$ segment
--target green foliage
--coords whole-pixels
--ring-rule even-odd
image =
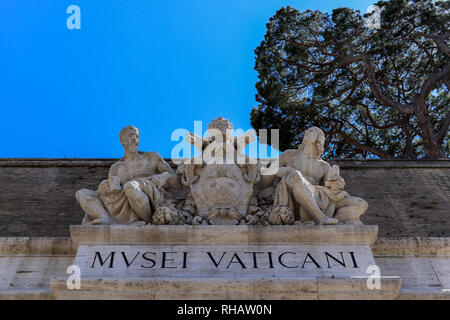
[[[347,8],[336,8],[331,14],[308,10],[304,12],[288,7],[281,8],[268,22],[266,35],[257,50],[255,67],[259,80],[256,85],[258,106],[251,111],[251,123],[254,128],[280,129],[280,149],[296,148],[301,141],[304,130],[311,126],[319,126],[327,135],[327,157],[368,158],[374,157],[387,158],[437,158],[449,155],[450,136],[447,130],[450,122],[449,107],[449,52],[448,46],[450,18],[449,14],[450,2],[438,2],[434,5],[431,0],[390,0],[376,3],[381,9],[381,29],[370,29],[365,26],[365,18],[357,11]]]

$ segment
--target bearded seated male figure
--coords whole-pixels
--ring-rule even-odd
[[[81,207],[86,214],[83,220],[83,224],[140,224],[151,223],[153,215],[157,210],[171,212],[175,210],[168,199],[168,195],[163,188],[181,188],[181,182],[168,163],[156,152],[138,152],[139,134],[138,128],[131,126],[127,126],[120,131],[120,140],[125,152],[125,156],[111,166],[107,180],[102,181],[96,191],[86,189],[78,190],[75,196]]]

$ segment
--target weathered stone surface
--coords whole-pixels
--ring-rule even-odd
[[[400,277],[396,278],[382,279],[380,289],[372,290],[374,289],[368,289],[366,279],[346,279],[324,278],[317,278],[318,290],[317,295],[319,300],[340,300],[363,299],[375,300],[388,299],[396,299],[400,293]]]
[[[75,259],[74,264],[80,266],[83,277],[94,278],[159,278],[163,277],[172,278],[194,278],[206,280],[218,278],[239,279],[243,281],[250,281],[257,278],[266,279],[275,279],[289,278],[293,279],[316,277],[340,278],[356,276],[367,276],[367,267],[375,264],[369,245],[334,245],[329,243],[293,244],[272,245],[268,244],[234,244],[189,244],[177,245],[171,244],[101,245],[80,245]]]
[[[67,275],[63,276],[68,265],[72,264],[76,252],[71,249],[72,245],[71,238],[0,238],[0,283],[0,299],[54,299],[50,287],[50,279],[57,275],[61,275],[60,281],[52,280],[59,285],[54,288],[62,293],[66,288]],[[442,289],[450,289],[447,285],[450,273],[440,266],[449,266],[450,253],[448,245],[450,238],[380,238],[372,246],[376,263],[380,268],[382,276],[398,275],[402,280],[402,285],[398,299],[450,299],[450,292]],[[293,292],[289,292],[272,298],[279,298],[318,299],[317,283],[306,279],[302,282],[295,283],[292,287]],[[135,283],[136,289],[134,293],[129,293],[128,298],[152,298],[165,296],[161,292],[157,294],[144,292],[148,286],[142,279]],[[187,280],[178,284],[185,284],[186,294],[180,293],[172,298],[184,299],[189,293],[191,299],[204,297],[200,292],[196,292]],[[108,285],[113,286],[112,281],[101,279],[91,279],[90,285],[99,284],[104,290]],[[34,266],[42,266],[41,273],[20,273],[24,266]],[[92,292],[84,291],[79,293],[79,298],[87,299],[98,297],[99,292]],[[115,290],[111,290],[108,294],[103,290],[103,297],[113,296]],[[211,298],[227,298],[226,292]],[[241,298],[259,298],[256,292],[252,297],[241,295]],[[288,278],[284,281],[286,286],[292,280]],[[21,278],[24,274],[27,278],[25,283]],[[347,289],[342,288],[341,292],[345,291],[350,294]],[[232,234],[228,236],[232,238],[237,234]],[[161,241],[155,237],[152,241]],[[230,282],[226,278],[223,283]],[[232,288],[236,289],[237,282]],[[234,292],[236,298],[238,293]]]
[[[206,280],[189,278],[183,279],[172,279],[168,278],[148,279],[130,278],[126,280],[120,279],[101,279],[91,278],[87,279],[84,287],[80,290],[68,291],[66,287],[64,278],[56,278],[51,280],[52,293],[58,299],[120,299],[161,299],[182,300],[211,299],[259,299],[317,299],[317,282],[315,278],[293,280],[289,279],[271,280],[257,279],[250,281],[223,279]]]
[[[186,141],[194,145],[199,151],[201,155],[187,159],[178,165],[177,173],[180,174],[182,183],[189,188],[195,206],[194,215],[187,223],[195,224],[230,225],[244,224],[255,220],[250,217],[249,206],[253,192],[253,186],[260,178],[259,170],[255,158],[252,165],[250,159],[239,151],[253,140],[254,136],[250,135],[250,141],[245,142],[246,134],[237,137],[233,136],[231,131],[233,127],[230,121],[221,117],[211,121],[208,127],[209,137],[201,138],[189,132]]]
[[[368,201],[369,207],[368,212],[361,217],[364,224],[378,224],[380,228],[380,236],[389,237],[403,236],[412,237],[450,237],[450,161],[436,162],[442,164],[441,168],[431,167],[419,167],[421,161],[411,162],[406,161],[403,168],[399,167],[399,163],[395,164],[396,168],[389,168],[382,166],[384,162],[379,162],[380,168],[371,167],[377,162],[370,163],[371,168],[352,168],[342,170],[342,175],[347,182],[349,193],[356,194]]]
[[[345,181],[340,174],[339,166],[335,165],[332,166],[321,158],[324,151],[325,136],[322,130],[317,127],[311,127],[305,131],[303,140],[297,149],[290,149],[283,152],[276,161],[280,164],[277,174],[281,179],[276,188],[273,206],[270,212],[269,219],[270,224],[293,224],[295,219],[304,222],[314,222],[318,224],[324,224],[349,223],[361,225],[360,216],[367,211],[368,205],[364,199],[353,196],[344,190],[345,186]],[[271,176],[264,176],[260,179],[262,183],[270,181]]]
[[[297,149],[287,150],[269,164],[247,156],[241,152],[249,142],[247,138],[256,140],[252,131],[239,136],[233,136],[231,122],[219,116],[208,125],[208,136],[202,138],[191,133],[187,134],[186,141],[194,145],[201,154],[178,162],[176,174],[167,162],[156,152],[138,152],[140,132],[135,126],[126,126],[120,131],[119,138],[124,150],[124,157],[112,165],[107,178],[101,182],[96,190],[82,189],[76,192],[75,197],[85,213],[82,224],[107,225],[121,224],[126,225],[144,224],[165,225],[270,225],[315,224],[319,225],[348,224],[363,225],[359,217],[367,211],[368,204],[364,199],[349,195],[345,190],[345,181],[340,174],[339,166],[331,165],[322,159],[325,143],[325,133],[317,127],[306,129],[302,142]],[[191,191],[182,197],[174,197],[168,189],[183,190],[182,184]],[[275,189],[273,195],[263,193],[265,188]]]
[[[33,166],[36,162],[27,160],[17,167],[10,167],[8,161],[2,160],[0,166],[0,183],[2,190],[0,194],[0,236],[36,236],[40,237],[49,236],[69,236],[68,226],[72,224],[80,224],[84,215],[75,198],[75,192],[82,188],[97,188],[98,184],[107,177],[108,167],[103,164],[106,162],[93,161],[97,164],[93,166],[84,164],[80,166],[78,162],[60,160],[55,167],[53,161],[39,161],[39,166]]]
[[[130,224],[155,222],[159,220],[157,216],[166,214],[178,216],[179,214],[169,201],[165,197],[165,188],[175,184],[181,190],[181,182],[168,163],[156,152],[138,152],[139,138],[139,130],[133,126],[127,126],[121,130],[119,137],[124,150],[124,157],[112,165],[108,174],[108,179],[102,181],[97,190],[83,189],[77,191],[75,196],[81,207],[86,214],[83,220],[83,224]]]
[[[56,278],[51,280],[52,293],[58,299],[143,299],[156,300],[160,299],[183,300],[209,299],[234,300],[238,299],[275,300],[294,300],[344,299],[395,299],[400,291],[400,282],[395,279],[383,280],[384,287],[380,290],[368,290],[365,286],[366,281],[358,279],[331,279],[315,278],[293,279],[276,279],[272,280],[260,279],[255,279],[251,281],[233,280],[227,279],[201,280],[193,278],[181,279],[160,278],[155,280],[149,279],[135,279],[121,280],[89,278],[81,291],[70,291],[65,288],[65,278]]]
[[[376,240],[377,226],[334,225],[330,226],[293,225],[289,226],[230,226],[149,225],[135,226],[113,225],[103,226],[71,226],[72,240],[79,247],[74,262],[82,271],[81,290],[68,290],[62,277],[55,277],[51,282],[51,289],[56,299],[75,299],[96,298],[101,299],[144,298],[148,299],[177,298],[193,299],[222,297],[228,299],[244,298],[251,299],[338,299],[343,297],[358,299],[395,299],[400,291],[401,279],[381,279],[381,290],[371,290],[367,285],[367,268],[376,264],[369,246]]]
[[[0,300],[9,299],[15,300],[26,299],[53,299],[50,289],[50,278],[57,274],[64,274],[68,266],[72,264],[75,256],[76,250],[72,245],[70,238],[0,238]]]
[[[443,255],[439,257],[415,256],[388,256],[375,257],[376,262],[380,269],[381,275],[386,277],[395,276],[400,276],[402,280],[402,287],[399,299],[442,299],[440,298],[450,299],[449,283],[450,279],[450,274],[448,267],[450,259],[450,255]]]
[[[73,255],[57,255],[51,256],[37,255],[31,256],[17,255],[15,256],[4,256],[0,257],[0,290],[36,290],[47,289],[49,286],[49,279],[56,274],[65,274],[67,267],[73,263]]]
[[[428,238],[412,237],[405,238],[399,237],[391,237],[387,238],[379,238],[372,247],[373,254],[377,256],[418,256],[422,255],[429,256],[450,255],[450,238],[446,237],[426,237]]]
[[[364,224],[379,224],[379,235],[385,237],[448,237],[450,233],[449,209],[450,205],[450,161],[427,161],[347,160],[326,160],[332,164],[338,164],[341,168],[341,174],[346,182],[346,188],[350,194],[364,198],[369,202],[369,210],[361,218]],[[109,168],[117,159],[0,159],[0,236],[69,236],[69,225],[82,223],[83,213],[74,196],[75,192],[82,188],[95,189],[101,181],[107,178]]]
[[[21,237],[5,237],[0,239],[0,255],[12,255],[16,254],[25,255],[74,255],[76,252],[76,248],[70,238],[59,237],[27,237],[29,238]]]
[[[162,226],[149,225],[135,226],[112,225],[108,226],[85,226],[75,225],[70,227],[72,240],[75,245],[86,244],[98,244],[111,243],[115,244],[128,243],[150,243],[155,244],[168,243],[172,244],[189,243],[193,244],[224,243],[242,244],[263,243],[287,243],[308,242],[327,243],[331,242],[340,243],[354,243],[372,245],[376,239],[378,229],[377,226],[355,226],[351,225],[319,226],[298,225],[286,226],[250,226],[242,225],[230,227],[218,226],[172,226],[168,225]]]

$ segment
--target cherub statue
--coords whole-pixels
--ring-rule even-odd
[[[297,150],[287,150],[279,156],[279,169],[277,175],[263,175],[260,184],[264,186],[272,182],[276,176],[281,178],[275,192],[273,208],[270,213],[269,220],[271,224],[293,224],[295,206],[299,207],[301,222],[313,221],[318,224],[335,224],[339,222],[361,225],[359,217],[366,212],[368,205],[365,200],[357,197],[351,196],[344,190],[345,182],[340,175],[338,166],[331,167],[328,163],[320,159],[324,150],[325,135],[318,127],[313,127],[306,130],[302,143]]]
[[[85,189],[76,191],[76,198],[86,215],[83,220],[83,224],[144,224],[153,222],[158,224],[161,217],[167,217],[163,223],[167,223],[169,219],[176,220],[178,213],[171,203],[168,194],[163,188],[170,188],[181,189],[181,183],[179,178],[173,171],[169,164],[156,152],[138,152],[139,132],[135,126],[127,126],[120,131],[120,141],[124,149],[125,154],[123,158],[111,166],[108,179],[101,182],[97,191]]]
[[[256,159],[252,159],[239,151],[254,140],[254,136],[249,132],[238,137],[232,135],[233,128],[231,122],[219,116],[209,124],[208,131],[209,137],[202,138],[189,133],[186,140],[200,150],[202,155],[188,159],[184,163],[179,165],[177,172],[181,175],[182,183],[189,187],[196,206],[196,216],[194,222],[197,223],[201,220],[209,224],[237,224],[246,217],[249,203],[253,190],[253,184],[259,181],[260,177]]]

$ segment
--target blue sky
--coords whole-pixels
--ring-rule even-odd
[[[171,0],[97,1],[32,0],[22,1],[0,0],[0,144],[0,157],[68,157],[115,158],[123,156],[118,137],[121,128],[129,124],[137,126],[141,133],[141,150],[158,152],[165,157],[170,157],[172,148],[179,142],[171,141],[172,131],[178,128],[194,131],[194,120],[203,121],[204,131],[210,121],[220,115],[231,120],[235,128],[250,129],[249,115],[255,101],[257,74],[254,70],[254,50],[264,37],[266,21],[280,8],[288,5],[301,10],[311,9],[331,12],[333,8],[347,6],[364,12],[374,1],[358,0],[304,0],[292,1],[270,0]],[[73,3],[81,8],[81,30],[70,30],[66,27],[67,7]]]

